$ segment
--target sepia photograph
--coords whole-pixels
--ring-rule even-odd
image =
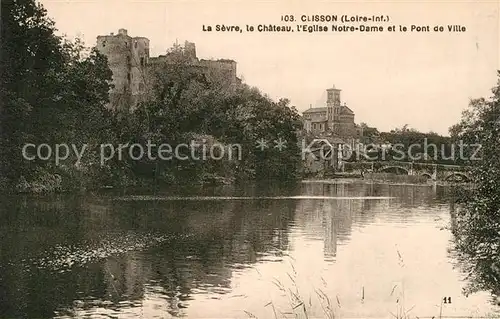
[[[500,2],[492,0],[465,1],[179,0],[0,0],[0,319],[138,318],[383,319],[500,318],[500,144],[500,65]]]

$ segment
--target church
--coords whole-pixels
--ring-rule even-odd
[[[354,123],[355,114],[345,103],[341,104],[341,90],[336,88],[334,84],[331,88],[327,89],[327,95],[326,106],[312,107],[303,112],[304,131],[319,136],[334,136],[342,138],[357,138],[362,135],[361,127]]]

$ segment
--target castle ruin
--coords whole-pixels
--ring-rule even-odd
[[[169,54],[156,57],[150,57],[150,42],[148,38],[144,37],[130,37],[126,29],[120,29],[117,34],[103,35],[97,37],[97,50],[108,58],[108,63],[112,73],[112,81],[113,87],[110,91],[110,100],[109,107],[115,110],[126,110],[133,111],[139,103],[151,97],[150,84],[154,81],[155,71],[159,66],[169,63]],[[232,60],[221,59],[219,60],[207,60],[199,59],[196,55],[196,48],[194,43],[186,41],[184,48],[184,53],[190,57],[191,65],[196,67],[206,74],[214,71],[222,73],[226,79],[231,83],[237,83],[240,81],[237,77],[236,72],[236,62]]]

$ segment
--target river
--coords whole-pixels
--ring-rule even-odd
[[[334,182],[311,182],[279,187],[256,186],[212,188],[187,192],[163,191],[153,195],[139,192],[134,194],[62,195],[44,197],[14,196],[0,198],[0,318],[264,318],[377,318],[401,317],[404,312],[413,318],[493,315],[499,312],[486,291],[466,296],[461,292],[467,282],[454,253],[450,227],[449,187],[433,185],[396,185],[349,180],[339,180]]]

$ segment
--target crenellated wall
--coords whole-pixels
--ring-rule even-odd
[[[130,37],[125,29],[120,29],[117,35],[111,34],[97,37],[97,49],[102,53],[108,57],[109,66],[113,74],[113,83],[114,87],[110,91],[110,108],[117,110],[134,110],[137,105],[142,101],[151,96],[156,74],[162,65],[169,62],[168,55],[156,57],[150,57],[150,42],[148,38],[144,37]],[[232,83],[237,83],[236,66],[236,62],[231,60],[199,60],[196,56],[196,47],[194,43],[186,41],[184,49],[185,54],[191,57],[193,66],[198,67],[208,75],[222,73]]]

